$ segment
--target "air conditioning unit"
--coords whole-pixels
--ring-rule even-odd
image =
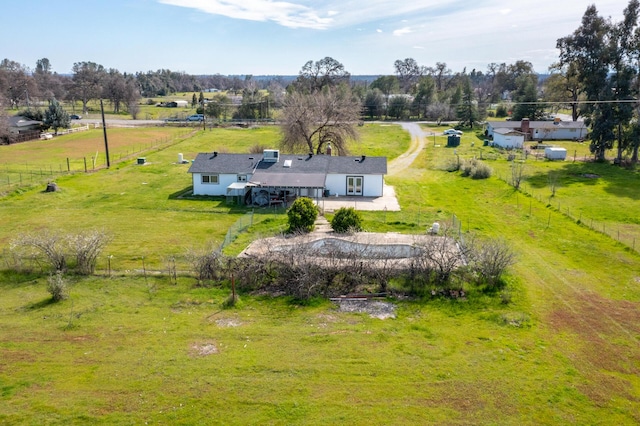
[[[274,163],[279,161],[279,150],[265,149],[263,152],[263,161],[266,162],[272,162]]]

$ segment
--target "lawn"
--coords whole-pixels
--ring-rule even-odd
[[[181,274],[176,285],[166,276],[117,273],[112,277],[71,278],[71,299],[50,304],[44,276],[0,274],[0,400],[0,424],[137,423],[300,424],[637,424],[640,420],[640,256],[605,235],[580,224],[546,202],[515,191],[501,179],[473,180],[441,169],[441,165],[455,157],[443,137],[437,136],[406,173],[387,179],[395,187],[403,211],[365,214],[367,229],[419,233],[435,219],[446,225],[455,214],[457,228],[466,240],[474,234],[505,239],[519,256],[507,278],[503,295],[470,289],[467,299],[396,300],[397,318],[384,320],[338,311],[332,303],[323,300],[300,306],[287,299],[243,294],[238,308],[222,309],[230,289],[197,287],[194,278]],[[0,229],[0,246],[5,247],[13,234],[40,227],[61,227],[70,231],[85,226],[105,226],[116,234],[109,251],[132,268],[139,267],[141,254],[160,257],[219,238],[245,211],[216,200],[171,198],[190,185],[185,167],[173,164],[178,151],[188,158],[201,151],[239,151],[278,140],[272,130],[206,131],[147,156],[148,166],[125,163],[108,171],[70,176],[59,182],[64,191],[45,195],[34,189],[0,199],[0,218],[12,221],[14,230]],[[408,147],[408,139],[394,126],[366,125],[361,143],[369,156],[381,149],[379,144],[394,140]],[[280,228],[284,215],[255,210],[260,217],[235,244]],[[473,139],[465,134],[460,154]],[[640,212],[637,202],[628,207]]]

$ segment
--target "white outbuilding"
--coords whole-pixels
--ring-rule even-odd
[[[512,149],[515,148],[522,149],[524,144],[525,134],[519,131],[507,128],[500,128],[493,131],[493,145],[508,149]]]
[[[559,147],[546,147],[545,150],[545,158],[549,159],[550,160],[565,160],[566,158],[567,152],[565,148]]]

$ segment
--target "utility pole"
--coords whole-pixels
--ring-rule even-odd
[[[103,105],[103,101],[104,100],[100,99],[101,113],[102,118],[103,130],[105,146],[105,152],[106,156],[107,168],[110,168],[110,161],[108,145],[107,132],[106,124]]]

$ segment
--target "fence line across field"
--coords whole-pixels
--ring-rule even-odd
[[[26,163],[22,166],[5,164],[0,166],[0,191],[5,190],[5,191],[34,184],[39,184],[54,180],[60,176],[78,173],[88,173],[106,167],[106,157],[103,153],[97,152],[94,156],[78,158],[66,157],[55,164],[39,165]],[[180,139],[183,135],[177,135],[173,138],[162,138],[149,143],[132,145],[132,147],[126,147],[123,151],[112,153],[110,157],[111,164],[129,160],[140,154],[175,141]]]

